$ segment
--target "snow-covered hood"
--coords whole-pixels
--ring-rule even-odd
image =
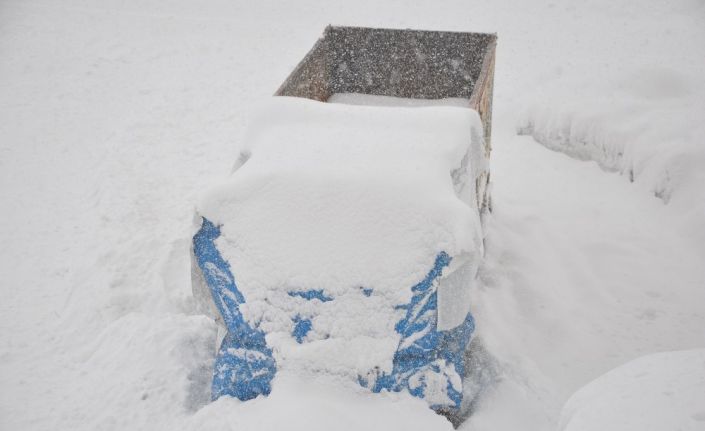
[[[221,229],[215,243],[245,299],[239,310],[248,323],[264,332],[280,367],[296,367],[364,377],[372,368],[389,372],[401,336],[394,329],[406,312],[398,306],[412,302],[412,287],[423,281],[442,252],[453,258],[443,277],[463,266],[463,280],[473,279],[483,244],[474,187],[475,176],[485,168],[481,142],[482,126],[475,110],[453,107],[398,108],[331,104],[296,98],[275,97],[262,107],[248,131],[241,157],[231,178],[206,193],[197,207],[198,214]],[[461,325],[469,312],[468,285],[457,284],[445,290],[438,288],[439,330]]]

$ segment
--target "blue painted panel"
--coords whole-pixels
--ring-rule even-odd
[[[202,226],[193,239],[195,257],[213,297],[214,302],[224,320],[228,332],[221,344],[215,363],[211,394],[213,401],[223,395],[229,395],[246,401],[261,395],[268,395],[271,390],[271,382],[276,372],[276,365],[272,355],[272,350],[267,346],[264,332],[249,325],[240,313],[239,306],[245,302],[245,298],[238,289],[228,263],[222,258],[214,242],[220,235],[220,229],[207,219],[203,218]]]
[[[459,409],[462,401],[462,378],[465,374],[464,363],[464,354],[474,329],[474,321],[470,313],[461,325],[450,330],[437,331],[437,291],[435,283],[452,259],[443,251],[437,257],[433,268],[421,282],[412,287],[413,296],[409,304],[397,307],[406,310],[406,314],[397,324],[395,329],[402,336],[393,360],[392,373],[379,375],[373,383],[360,378],[360,383],[377,393],[383,390],[398,391],[406,390],[413,395],[423,399],[430,397],[431,378],[434,382],[435,390],[438,391],[438,382],[446,382],[441,392],[445,399],[442,403],[429,401],[433,409]]]
[[[393,368],[390,374],[382,374],[372,381],[360,379],[360,384],[377,393],[383,390],[396,391],[405,390],[417,397],[428,400],[432,408],[447,410],[459,409],[462,399],[461,379],[465,375],[464,354],[474,329],[474,322],[470,313],[461,325],[450,330],[437,331],[437,282],[444,268],[450,264],[451,258],[444,251],[437,256],[433,267],[421,282],[411,288],[413,295],[409,304],[400,305],[396,308],[405,310],[405,316],[396,324],[395,329],[400,335],[400,342],[393,358]],[[229,265],[222,257],[214,242],[220,235],[220,229],[204,217],[202,227],[193,238],[194,252],[198,264],[210,289],[214,302],[223,318],[228,331],[217,354],[212,386],[212,399],[228,394],[244,401],[270,393],[272,380],[276,372],[276,366],[271,349],[267,346],[264,332],[246,322],[238,308],[246,300],[237,287]],[[312,328],[311,319],[297,315],[293,318],[294,326],[292,335],[298,343],[302,343]],[[321,290],[288,291],[289,296],[324,302],[334,300]],[[365,296],[371,296],[373,292],[370,288],[360,288]]]
[[[233,396],[243,401],[253,399],[260,395],[268,395],[271,391],[271,382],[276,372],[276,364],[272,356],[271,350],[267,347],[262,333],[257,331],[261,336],[249,337],[245,344],[241,338],[228,333],[222,342],[216,358],[211,389],[211,396],[213,400],[225,395]]]

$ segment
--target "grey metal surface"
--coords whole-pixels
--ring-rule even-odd
[[[327,42],[328,66],[331,70],[330,89],[331,93],[360,93],[410,98],[437,99],[455,97],[470,99],[481,72],[483,60],[488,46],[496,37],[490,34],[365,28],[353,27],[329,27],[324,36]]]
[[[454,97],[471,98],[477,84],[482,78],[483,66],[488,65],[487,57],[493,56],[497,35],[484,33],[451,32],[328,26],[325,30],[323,36],[277,91],[275,95],[302,97],[325,101],[333,93],[358,93],[413,98],[436,99]]]

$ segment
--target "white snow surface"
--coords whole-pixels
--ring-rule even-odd
[[[612,429],[626,431],[653,431],[669,429],[687,431],[695,431],[705,429],[705,348],[695,350],[667,352],[648,355],[634,360],[611,371],[591,382],[573,395],[564,407],[559,428],[566,431],[594,431]]]
[[[691,76],[688,69],[680,70],[671,64],[633,66],[625,71],[601,80],[574,78],[575,95],[568,100],[561,94],[549,93],[539,106],[535,101],[526,111],[518,126],[519,132],[531,135],[543,145],[582,160],[592,160],[605,170],[617,172],[640,189],[677,208],[681,219],[677,228],[700,244],[705,243],[705,231],[698,228],[705,217],[705,171],[701,168],[705,162],[705,146],[703,140],[705,125],[701,120],[705,112],[702,101],[705,85],[700,77]],[[705,54],[701,42],[700,53]]]
[[[453,427],[445,418],[429,413],[426,402],[405,393],[385,393],[372,397],[367,390],[354,383],[319,374],[305,375],[279,372],[272,383],[276,388],[268,398],[261,397],[244,403],[230,397],[222,397],[215,402],[203,408],[181,425],[187,431],[210,431],[250,429],[265,431],[309,431],[313,429],[349,431],[387,429],[411,431],[441,430],[452,431]]]
[[[474,110],[451,107],[406,108],[331,104],[301,98],[273,97],[259,108],[246,135],[238,167],[228,180],[205,193],[196,211],[222,228],[216,246],[227,261],[246,302],[241,309],[246,320],[261,327],[273,347],[279,368],[293,366],[347,374],[354,379],[376,368],[391,373],[391,361],[400,339],[394,327],[406,311],[394,307],[411,302],[411,287],[424,279],[441,251],[460,258],[458,262],[473,262],[475,270],[482,257],[482,233],[473,188],[477,172],[485,168],[480,117]],[[451,176],[469,153],[469,170],[465,178],[469,198],[461,201]],[[296,316],[311,319],[312,328],[301,347],[291,337]],[[462,323],[470,310],[466,307],[444,307],[442,325]],[[307,300],[288,293],[318,290],[331,301]],[[438,302],[454,302],[446,299],[442,282]],[[369,297],[363,294],[363,289],[373,289]],[[444,276],[460,265],[454,263]]]
[[[452,106],[470,108],[470,103],[469,99],[461,98],[423,99],[415,99],[377,95],[371,95],[355,93],[335,93],[328,98],[327,103],[334,103],[356,105],[379,106],[427,107],[428,106]]]
[[[197,194],[226,177],[238,156],[254,105],[270,97],[328,24],[498,32],[491,163],[494,213],[487,220],[486,257],[470,302],[484,346],[497,361],[503,381],[485,395],[462,430],[548,430],[557,428],[563,405],[575,391],[618,366],[650,353],[705,347],[705,223],[699,209],[703,195],[702,120],[705,116],[704,4],[695,0],[648,0],[637,2],[606,0],[446,2],[387,0],[274,2],[113,0],[17,1],[0,2],[0,237],[3,243],[0,253],[0,428],[11,430],[115,430],[212,428],[258,430],[266,423],[307,423],[310,431],[343,427],[377,429],[367,419],[403,429],[407,417],[430,429],[447,429],[447,422],[410,397],[395,399],[393,408],[377,410],[378,396],[318,389],[301,394],[287,389],[251,404],[225,399],[207,405],[210,370],[216,344],[216,324],[195,312],[190,292],[188,249]],[[530,120],[546,136],[558,136],[568,123],[575,125],[555,143],[516,134]],[[296,415],[286,406],[322,403],[335,400],[305,417]],[[683,363],[677,355],[666,355],[656,363],[666,371]],[[575,135],[598,150],[577,154]],[[609,165],[601,154],[617,154],[624,143],[622,159]],[[601,394],[607,399],[622,390],[606,384]],[[670,191],[668,200],[653,196],[661,189]],[[664,178],[673,178],[668,188],[657,187]]]

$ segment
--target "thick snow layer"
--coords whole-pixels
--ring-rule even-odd
[[[591,382],[571,397],[564,407],[559,429],[566,431],[596,431],[612,429],[624,431],[646,431],[671,430],[695,431],[705,429],[705,349],[668,352],[648,355],[634,360],[611,371]]]
[[[596,81],[592,79],[575,83],[575,97],[567,101],[562,94],[549,94],[540,103],[534,102],[519,124],[519,133],[532,135],[536,140],[551,149],[563,152],[578,159],[595,161],[605,170],[618,172],[627,180],[635,183],[641,192],[652,195],[673,206],[680,212],[683,220],[681,230],[701,244],[705,244],[705,231],[699,229],[700,221],[705,219],[705,171],[701,168],[705,162],[705,146],[703,140],[705,129],[702,119],[705,115],[705,89],[700,74],[693,76],[665,66],[642,66]]]
[[[279,373],[274,382],[275,389],[269,397],[261,397],[245,403],[229,397],[221,398],[197,412],[180,429],[199,431],[241,430],[276,431],[284,430],[291,431],[333,430],[348,431],[373,430],[377,429],[399,431],[453,430],[452,426],[444,417],[433,414],[422,401],[405,393],[387,393],[370,396],[369,392],[351,382],[319,375],[299,375],[287,373]]]
[[[458,98],[430,99],[413,99],[397,97],[375,95],[371,95],[355,93],[335,93],[326,101],[329,103],[335,103],[355,105],[382,106],[424,107],[429,106],[450,106],[470,108],[470,99]]]
[[[486,259],[480,271],[481,288],[472,295],[473,314],[478,324],[478,335],[500,363],[504,379],[482,402],[466,429],[511,430],[532,422],[536,429],[553,429],[564,402],[583,385],[623,363],[650,352],[699,348],[705,344],[705,277],[699,245],[677,234],[679,214],[660,200],[638,190],[635,186],[617,175],[606,173],[594,164],[577,160],[539,146],[528,136],[507,136],[498,138],[504,143],[493,151],[494,211],[486,226]]]
[[[600,49],[591,50],[583,48],[577,57],[565,62],[555,59],[555,70],[550,72],[522,98],[514,115],[518,132],[530,135],[538,142],[553,150],[559,151],[581,160],[593,161],[607,171],[619,173],[625,181],[632,182],[634,191],[652,196],[673,207],[677,219],[671,224],[676,233],[690,238],[705,254],[705,229],[701,226],[705,216],[705,146],[702,141],[705,131],[705,82],[702,78],[705,73],[704,29],[693,24],[702,19],[705,12],[703,5],[688,1],[678,1],[673,3],[655,3],[644,6],[638,13],[640,19],[632,21],[631,28],[597,40],[604,43]],[[631,14],[625,3],[617,2],[606,7],[605,30],[614,28],[622,13]],[[580,42],[587,44],[596,43],[595,39],[588,38]]]
[[[394,303],[407,303],[411,292],[400,290],[398,286],[411,286],[423,278],[439,252],[444,251],[453,256],[481,251],[481,236],[478,213],[471,198],[465,203],[456,194],[450,175],[471,150],[474,129],[481,128],[477,114],[473,110],[441,107],[413,109],[328,104],[304,99],[276,97],[259,113],[244,140],[243,157],[246,161],[234,172],[229,181],[209,191],[198,206],[199,214],[224,228],[219,248],[243,286],[251,313],[257,313],[255,304],[266,296],[265,287],[280,286],[282,291],[320,289],[331,295],[344,295],[354,288],[367,287]],[[471,163],[476,173],[483,166],[483,161],[472,158]]]
[[[482,232],[473,193],[465,203],[455,190],[460,185],[472,190],[477,171],[469,168],[463,184],[454,184],[453,175],[469,157],[469,166],[484,170],[486,161],[473,158],[482,153],[481,124],[474,110],[443,107],[417,109],[330,104],[305,99],[274,97],[260,110],[246,136],[242,154],[231,179],[206,193],[196,211],[205,219],[201,232],[212,222],[220,227],[215,245],[229,267],[217,269],[218,256],[202,262],[201,241],[196,240],[196,255],[212,289],[223,279],[234,285],[216,302],[230,331],[240,331],[243,323],[232,313],[241,313],[247,325],[264,332],[280,370],[307,370],[347,375],[352,381],[362,377],[372,387],[377,376],[402,372],[391,366],[397,349],[406,350],[426,333],[400,329],[402,319],[418,327],[416,306],[425,308],[425,302],[412,301],[413,287],[429,277],[423,294],[432,295],[433,321],[424,323],[425,331],[436,331],[436,302],[441,303],[438,330],[449,330],[464,324],[470,311],[467,297],[482,256]],[[455,404],[446,394],[446,377],[437,389],[430,386],[424,397],[431,405]],[[454,382],[454,391],[460,392],[460,376],[454,370],[445,372]],[[473,328],[471,319],[466,333],[458,339],[464,348]],[[459,268],[463,270],[446,282],[442,277]],[[461,364],[447,364],[462,370],[462,350],[456,355]],[[440,255],[445,256],[443,265],[433,270]],[[458,261],[445,269],[455,255]]]
[[[580,387],[623,363],[652,352],[704,347],[704,220],[688,202],[702,190],[702,181],[688,181],[694,196],[675,186],[668,204],[654,197],[656,183],[635,171],[635,182],[585,163],[545,149],[530,137],[515,137],[516,127],[550,107],[550,118],[597,115],[606,132],[626,125],[635,131],[686,137],[691,144],[664,143],[670,157],[686,148],[695,172],[705,172],[702,161],[691,149],[702,142],[705,6],[696,0],[626,2],[610,0],[444,2],[392,0],[305,0],[288,4],[270,1],[189,0],[44,0],[40,2],[5,0],[0,6],[0,249],[0,428],[12,430],[91,430],[182,429],[220,421],[219,430],[246,416],[237,428],[256,430],[260,424],[287,416],[286,405],[301,406],[306,401],[292,390],[277,408],[249,417],[247,404],[227,399],[205,406],[216,344],[214,324],[196,314],[190,291],[188,251],[194,202],[201,191],[227,175],[238,155],[244,129],[254,114],[251,106],[270,96],[329,24],[498,32],[493,116],[492,167],[494,213],[488,220],[483,284],[471,292],[472,308],[485,349],[498,359],[503,382],[476,405],[467,430],[555,430],[563,403]],[[652,81],[654,68],[675,76],[682,84],[677,97],[654,102],[619,91],[617,83]],[[436,420],[425,429],[447,429],[447,422],[410,397],[398,400],[399,410],[365,410],[380,422]],[[308,430],[331,429],[353,424],[364,414],[343,396],[317,410]],[[648,150],[650,167],[662,162],[661,152]],[[630,115],[617,115],[626,102]],[[367,421],[359,429],[377,429]]]

